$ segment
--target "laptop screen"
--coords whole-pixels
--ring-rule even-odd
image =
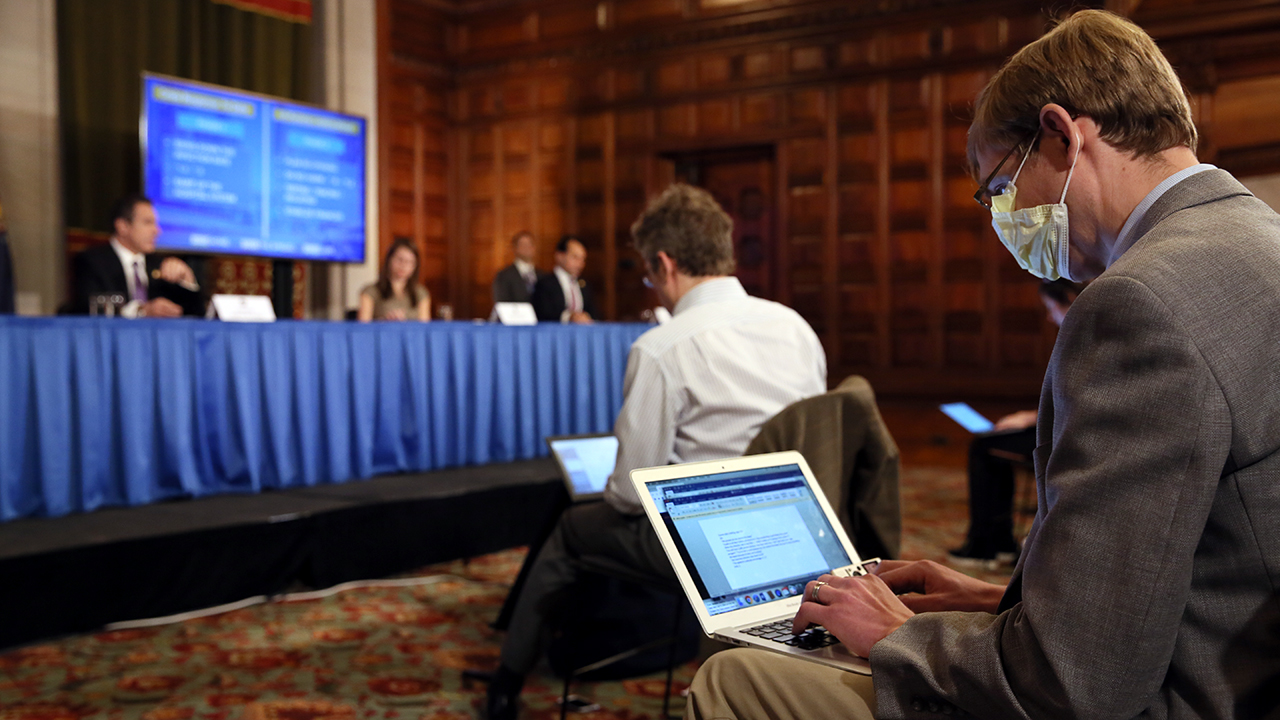
[[[832,570],[852,563],[797,464],[650,482],[646,485],[711,615],[803,594],[806,583]]]
[[[618,446],[618,439],[612,435],[590,437],[551,439],[549,443],[577,496],[602,493],[615,466]]]

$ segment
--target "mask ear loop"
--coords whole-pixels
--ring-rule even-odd
[[[1059,204],[1065,203],[1065,196],[1069,187],[1078,159],[1080,150],[1079,146],[1080,142],[1080,138],[1076,137],[1076,152],[1063,189]]]
[[[1059,273],[1064,279],[1075,282],[1070,273],[1069,239],[1065,234],[1059,241]],[[1078,159],[1080,150],[1079,146],[1080,140],[1077,135],[1076,142],[1076,154],[1071,167],[1069,171],[1062,195],[1058,204],[1065,205],[1065,196],[1069,187]]]
[[[1016,186],[1016,181],[1029,157],[1032,150],[1040,134],[1040,130],[1038,128],[1036,133],[1031,140],[1028,149],[1019,165],[1017,170],[1008,185]]]

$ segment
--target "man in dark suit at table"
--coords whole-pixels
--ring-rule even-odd
[[[203,310],[198,285],[193,271],[184,261],[175,257],[162,258],[155,254],[156,240],[161,231],[155,210],[150,200],[141,194],[131,194],[120,199],[113,207],[112,222],[114,232],[108,244],[91,248],[79,254],[73,262],[72,314],[88,314],[91,295],[117,292],[128,299],[120,314],[125,317],[175,317],[201,314]]]
[[[555,256],[556,264],[553,272],[538,279],[533,292],[532,300],[538,321],[589,324],[600,316],[587,283],[579,277],[586,263],[587,253],[584,244],[574,236],[566,235],[557,243]]]
[[[512,242],[514,262],[497,273],[492,283],[493,303],[511,302],[530,303],[537,280],[544,275],[534,265],[536,253],[536,242],[531,232],[522,230],[513,237]]]

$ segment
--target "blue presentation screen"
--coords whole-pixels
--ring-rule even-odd
[[[147,75],[144,79],[142,135],[146,192],[153,201],[162,230],[157,246],[173,250],[362,263],[365,252],[365,119],[219,87]]]

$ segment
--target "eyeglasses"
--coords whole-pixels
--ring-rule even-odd
[[[990,184],[999,173],[1003,166],[1016,151],[1038,134],[1038,126],[1034,131],[1028,134],[1011,148],[982,183],[974,195],[975,201],[989,211],[992,207],[992,198],[1000,193],[993,193]]]
[[[644,286],[649,289],[656,289],[654,284],[647,274],[642,278],[642,282]]]

